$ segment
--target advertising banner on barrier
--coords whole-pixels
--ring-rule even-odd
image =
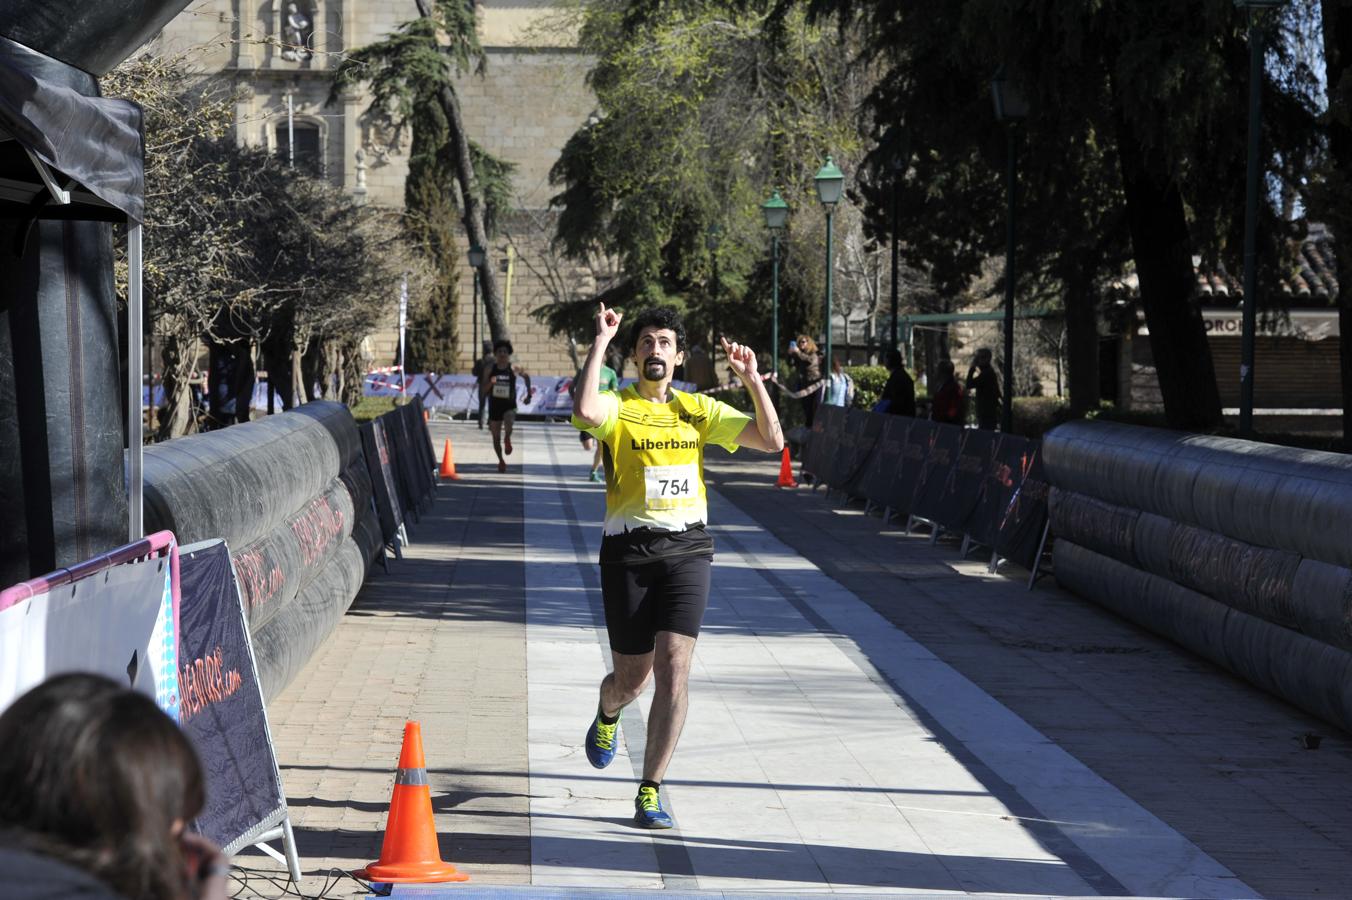
[[[418,397],[428,410],[451,416],[475,416],[478,411],[478,384],[472,375],[412,374],[404,376],[397,373],[372,373],[365,377],[364,396]],[[524,378],[517,378],[517,415],[568,418],[572,413],[572,376],[531,375],[532,392],[528,402]],[[692,383],[674,380],[671,385],[679,390],[690,392],[696,390]],[[633,378],[621,379],[621,388],[634,382]]]
[[[943,500],[950,473],[955,465],[962,442],[964,429],[958,426],[938,422],[935,427],[929,450],[921,466],[921,470],[917,480],[915,497],[910,514],[936,523],[943,509]]]
[[[834,406],[819,407],[812,426],[809,450],[809,470],[815,477],[817,483],[828,483],[833,473],[834,460],[845,423],[845,409]]]
[[[949,472],[939,499],[936,520],[941,527],[952,532],[966,532],[969,521],[979,501],[986,473],[995,467],[995,452],[999,437],[995,431],[975,429],[964,429],[954,465]]]
[[[206,776],[207,802],[195,828],[233,854],[282,821],[286,808],[238,586],[226,543],[218,540],[191,545],[180,552],[182,606],[179,681],[182,704],[181,724],[197,750]]]
[[[180,716],[177,677],[178,648],[171,560],[168,556],[114,565],[68,583],[59,584],[0,609],[0,710],[20,695],[55,674],[76,671],[99,673],[155,698],[160,707],[177,720]]]
[[[862,437],[865,421],[869,414],[863,410],[821,405],[818,409],[817,414],[828,418],[828,428],[834,428],[838,435],[837,442],[830,469],[826,477],[827,484],[833,489],[843,489],[853,472],[853,468]],[[836,426],[831,423],[829,418],[834,415],[843,415],[844,419],[843,424]]]
[[[1028,457],[1037,445],[1024,438],[1016,435],[1001,435],[994,453],[994,463],[984,476],[981,496],[966,526],[966,532],[975,543],[988,547],[994,547],[1001,520],[1021,481],[1028,462]]]
[[[877,446],[860,481],[860,492],[872,503],[879,506],[888,506],[889,496],[888,491],[902,462],[902,455],[907,433],[913,420],[909,417],[885,414],[879,414],[882,421],[882,430],[878,438]]]
[[[995,547],[1000,555],[1018,563],[1031,571],[1036,565],[1044,528],[1047,521],[1049,487],[1044,474],[1037,446],[1031,443],[1022,461],[1023,470],[1018,486],[1001,518]]]
[[[393,543],[404,520],[404,510],[400,499],[384,424],[380,417],[360,426],[364,455],[371,477],[375,503],[383,540],[387,544]]]
[[[924,471],[925,463],[939,426],[930,420],[912,419],[903,444],[900,461],[888,490],[886,504],[892,511],[903,519],[911,513]]]

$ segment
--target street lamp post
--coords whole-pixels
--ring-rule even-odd
[[[833,211],[840,198],[843,189],[844,177],[840,169],[834,164],[832,157],[828,156],[824,165],[816,174],[814,179],[818,197],[826,211],[826,277],[825,300],[825,345],[826,351],[825,364],[829,372],[832,361],[832,301],[833,279]]]
[[[889,161],[892,176],[891,195],[891,286],[890,293],[891,321],[889,351],[897,349],[899,341],[899,240],[900,214],[900,190],[902,175],[907,163],[908,151],[902,142],[904,138],[899,126],[893,125],[888,131],[884,140],[891,153]]]
[[[1244,273],[1240,383],[1240,434],[1252,437],[1253,428],[1256,313],[1258,303],[1256,280],[1256,231],[1259,195],[1261,118],[1261,92],[1263,49],[1262,29],[1256,19],[1262,11],[1282,7],[1287,0],[1234,0],[1234,6],[1246,10],[1250,63],[1250,85],[1244,252]]]
[[[472,307],[473,323],[473,345],[472,352],[476,362],[480,351],[479,322],[479,287],[480,267],[484,264],[486,255],[483,248],[476,244],[470,247],[468,251],[468,261],[473,270],[473,303]],[[487,334],[485,329],[485,339]]]
[[[1016,274],[1015,261],[1017,191],[1017,127],[1028,115],[1028,104],[1019,86],[1006,76],[1002,66],[992,78],[991,87],[996,120],[1005,125],[1007,136],[1007,200],[1006,285],[1003,330],[1004,357],[1003,362],[1003,387],[1002,432],[1009,433],[1013,426],[1013,369]]]
[[[772,236],[772,373],[778,377],[779,319],[778,277],[779,271],[779,244],[780,236],[786,226],[788,206],[776,190],[770,199],[761,205],[766,225]]]

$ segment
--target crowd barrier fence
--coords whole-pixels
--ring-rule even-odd
[[[964,557],[975,544],[990,550],[992,572],[1001,558],[1012,560],[1030,571],[1030,587],[1039,574],[1039,563],[1047,536],[1047,487],[1039,464],[1039,443],[1021,437],[838,406],[819,407],[800,457],[803,471],[812,477],[814,488],[820,484],[849,498],[863,498],[866,511],[881,507],[885,523],[895,516],[906,522],[908,532],[918,521],[930,524],[933,541],[944,531],[961,536]]]

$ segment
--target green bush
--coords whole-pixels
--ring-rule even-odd
[[[396,405],[394,397],[365,397],[359,402],[350,408],[354,419],[360,424],[374,419],[394,409]]]
[[[881,366],[851,366],[843,370],[854,379],[855,391],[852,407],[869,410],[876,404],[889,375],[888,369]]]

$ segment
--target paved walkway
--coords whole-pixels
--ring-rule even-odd
[[[592,770],[579,747],[608,661],[594,566],[603,498],[600,487],[582,480],[588,458],[567,426],[529,425],[519,429],[512,471],[496,474],[486,434],[465,425],[437,425],[435,439],[453,438],[462,481],[442,487],[436,507],[411,529],[415,544],[387,575],[376,569],[351,614],[269,711],[310,894],[362,895],[355,882],[326,884],[325,869],[353,869],[376,857],[405,717],[421,721],[443,854],[473,878],[459,893],[545,896],[545,888],[684,892],[1067,896],[1336,897],[1352,867],[1352,816],[1345,801],[1352,774],[1347,740],[1331,733],[1317,752],[1300,749],[1300,734],[1329,729],[1050,585],[1026,593],[1020,579],[990,576],[949,547],[906,536],[811,492],[772,489],[777,461],[758,454],[711,455],[711,511],[718,542],[714,589],[694,665],[690,719],[663,789],[680,828],[656,835],[628,825],[641,756],[646,699],[625,711],[623,752],[607,771]],[[276,888],[252,873],[243,896],[277,896]],[[276,867],[251,855],[240,862],[255,873]]]

